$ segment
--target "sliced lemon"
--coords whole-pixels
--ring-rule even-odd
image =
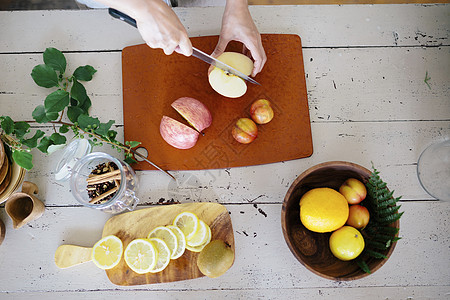
[[[209,227],[203,220],[199,220],[199,225],[200,225],[197,231],[194,236],[190,239],[187,239],[187,245],[191,247],[197,247],[205,243],[205,242],[207,238],[208,231],[207,227]]]
[[[155,266],[157,262],[158,258],[158,252],[156,247],[150,240],[146,239],[136,239],[129,243],[125,250],[124,256],[126,264],[135,272],[139,274],[144,274],[150,272]]]
[[[93,246],[92,255],[92,260],[99,268],[104,269],[110,269],[114,267],[119,263],[122,256],[123,250],[123,245],[121,240],[117,237],[113,235],[109,235],[101,239]]]
[[[192,247],[187,244],[185,248],[193,252],[201,252],[205,246],[209,244],[211,240],[212,236],[210,227],[208,225],[207,228],[207,233],[206,238],[203,244],[199,245],[201,246]]]
[[[149,271],[152,273],[156,273],[161,271],[165,269],[169,263],[170,261],[171,253],[169,248],[165,242],[161,239],[157,238],[150,238],[149,241],[153,243],[157,249],[158,253],[158,258],[155,267],[151,270]]]
[[[199,225],[199,220],[197,216],[193,213],[191,212],[183,212],[178,215],[174,218],[173,225],[174,225],[181,229],[186,238],[186,240],[190,240],[196,233],[198,229]]]
[[[170,229],[175,235],[177,237],[178,245],[177,249],[174,250],[176,251],[172,254],[171,259],[176,259],[180,257],[184,254],[186,247],[186,241],[185,236],[181,230],[176,226],[172,225],[167,225],[166,227]]]
[[[178,239],[174,232],[168,228],[164,226],[158,226],[150,232],[147,238],[149,239],[152,238],[159,238],[163,240],[165,242],[169,249],[171,254],[171,258],[175,255],[175,251],[177,251],[178,247]]]

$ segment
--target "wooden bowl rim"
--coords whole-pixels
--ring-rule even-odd
[[[377,264],[371,269],[371,273],[364,272],[359,275],[348,277],[335,277],[324,274],[316,270],[310,266],[297,254],[296,249],[291,242],[290,237],[285,230],[286,226],[286,207],[290,196],[300,181],[315,171],[328,167],[345,166],[354,168],[366,173],[368,178],[372,172],[363,166],[351,162],[341,161],[330,161],[326,162],[320,163],[309,168],[300,174],[294,181],[286,193],[283,203],[281,213],[281,222],[284,239],[292,253],[298,261],[310,271],[319,276],[330,280],[341,281],[347,281],[360,279],[372,274],[384,265],[393,252],[397,242],[393,242],[389,250],[386,254],[387,258],[379,260]],[[394,222],[394,227],[399,228],[399,220]],[[398,236],[397,232],[396,236]]]

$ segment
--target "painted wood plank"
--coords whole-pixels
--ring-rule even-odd
[[[314,289],[345,287],[349,288],[366,287],[387,287],[398,288],[406,286],[448,286],[448,279],[450,275],[450,244],[448,228],[450,206],[448,202],[402,202],[402,209],[405,213],[401,220],[400,231],[402,238],[391,257],[381,269],[369,276],[353,282],[337,282],[324,279],[314,274],[298,263],[287,247],[283,238],[280,224],[281,204],[260,204],[255,207],[251,204],[226,206],[231,213],[236,245],[236,260],[233,267],[222,276],[216,279],[203,278],[175,283],[145,285],[145,290],[165,291],[214,290],[232,290],[242,291],[249,290],[249,296],[256,294],[251,290],[260,289],[300,289],[316,288]],[[0,250],[0,273],[9,275],[2,277],[2,292],[39,292],[50,291],[55,292],[98,291],[116,289],[120,291],[142,290],[143,287],[124,288],[115,286],[109,282],[104,271],[100,270],[91,262],[69,269],[57,269],[53,262],[54,251],[61,244],[73,244],[83,246],[92,246],[100,237],[107,215],[87,208],[48,208],[42,217],[21,230],[13,230],[10,222],[2,209],[0,214],[7,228],[6,237]],[[258,209],[266,213],[262,215]]]
[[[431,5],[409,5],[387,5],[303,6],[251,6],[250,10],[260,33],[283,33],[300,34],[304,47],[397,46],[448,45],[449,29],[449,15],[450,5],[443,4]],[[104,51],[119,50],[129,45],[142,43],[142,39],[135,29],[109,16],[105,10],[88,10],[83,12],[77,11],[26,11],[0,12],[0,27],[3,43],[0,44],[0,53],[31,52],[40,52],[47,47],[57,47],[65,51]],[[220,30],[223,7],[198,7],[196,8],[175,8],[175,11],[191,36],[218,35]]]
[[[171,291],[159,290],[135,290],[123,292],[124,291],[110,290],[102,291],[98,290],[77,292],[73,291],[63,292],[11,292],[7,294],[14,299],[20,300],[23,299],[58,299],[62,297],[66,299],[79,299],[81,292],[83,296],[89,299],[98,298],[100,295],[105,298],[113,300],[128,297],[135,299],[142,298],[163,300],[216,299],[214,300],[229,299],[243,300],[252,299],[280,299],[281,295],[284,300],[296,300],[300,298],[311,299],[322,299],[326,297],[337,299],[369,299],[373,300],[400,299],[445,299],[449,294],[449,290],[448,286],[406,287],[366,287],[344,288],[339,289],[333,288],[301,288],[293,287],[288,289],[266,288],[233,290],[229,289],[219,290],[214,289],[204,290],[183,289]],[[424,297],[418,296],[424,294]]]
[[[382,178],[387,182],[390,189],[395,190],[395,195],[402,195],[404,200],[433,200],[424,190],[417,179],[416,166],[419,155],[432,142],[450,137],[450,124],[439,122],[406,122],[384,123],[374,122],[352,123],[312,123],[314,154],[308,158],[280,163],[250,167],[184,172],[172,172],[177,179],[176,183],[162,172],[154,171],[137,172],[140,184],[137,194],[142,203],[153,204],[172,201],[180,202],[205,201],[227,203],[281,203],[288,189],[297,176],[310,167],[321,162],[337,160],[350,161],[371,169],[371,161],[381,173]],[[48,206],[70,206],[79,204],[67,193],[70,189],[69,182],[55,182],[54,177],[54,170],[61,153],[59,152],[47,156],[37,151],[33,151],[35,167],[25,175],[26,180],[34,182],[39,186],[41,192],[37,196]],[[119,154],[106,145],[94,151],[103,151],[120,158]]]
[[[416,120],[450,120],[450,106],[448,102],[450,91],[448,79],[450,75],[450,51],[449,47],[425,48],[367,48],[345,49],[303,49],[304,61],[311,121],[318,122]],[[36,85],[30,75],[32,68],[42,62],[42,54],[0,54],[0,67],[3,71],[3,79],[0,83],[0,102],[3,112],[7,112],[15,120],[31,120],[31,113],[34,108],[43,102],[45,98],[53,89],[42,88]],[[123,124],[121,57],[120,53],[65,53],[69,66],[66,74],[71,74],[77,66],[89,64],[98,69],[93,80],[84,84],[93,103],[91,115],[100,115],[104,114],[104,118],[116,120],[116,124]],[[424,80],[426,75],[430,78],[428,87]],[[18,102],[22,106],[21,110],[16,109]],[[277,99],[272,99],[275,104]]]

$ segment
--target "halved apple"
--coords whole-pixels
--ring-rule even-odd
[[[212,116],[210,112],[204,104],[197,100],[193,98],[187,97],[181,97],[172,103],[171,106],[192,126],[198,131],[200,132],[210,126],[212,122]]]
[[[167,143],[176,148],[181,149],[188,149],[193,147],[196,143],[200,134],[197,131],[186,125],[181,123],[174,119],[167,116],[163,116],[160,125],[160,133],[162,137]]]
[[[211,86],[214,90],[225,97],[234,98],[238,98],[245,94],[247,90],[247,86],[244,80],[237,76],[228,73],[212,65],[208,71],[208,79]],[[217,59],[243,73],[246,75],[250,75],[253,69],[253,61],[248,57],[240,53],[234,52],[223,52]]]

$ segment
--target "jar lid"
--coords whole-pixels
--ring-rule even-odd
[[[55,172],[55,180],[60,181],[65,181],[69,179],[71,175],[71,172],[77,161],[83,157],[91,152],[92,147],[87,139],[76,139],[67,146],[65,148],[61,158],[56,167]]]

